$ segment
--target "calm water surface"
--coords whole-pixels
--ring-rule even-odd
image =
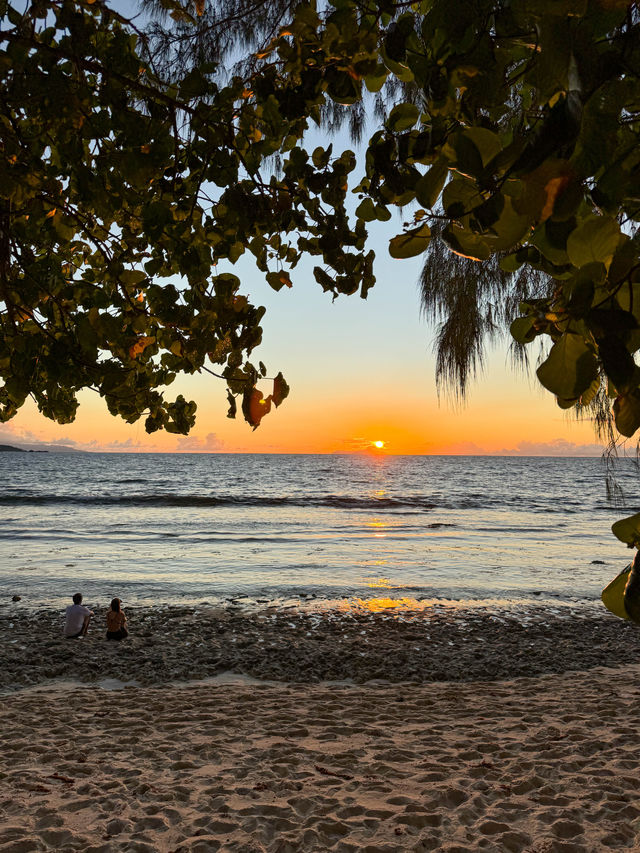
[[[548,600],[576,605],[594,603],[603,587],[628,561],[630,552],[610,534],[610,525],[616,518],[637,511],[638,473],[631,461],[620,467],[619,478],[629,500],[626,508],[616,508],[607,502],[603,462],[587,458],[322,456],[0,453],[0,602],[19,594],[27,605],[62,604],[78,588],[89,602],[120,596],[126,603],[213,602],[241,596],[260,601],[361,599],[383,607],[386,600],[500,600],[508,603]]]

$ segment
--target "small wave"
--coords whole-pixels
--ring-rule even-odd
[[[420,496],[384,497],[358,497],[334,495],[310,496],[299,495],[293,496],[261,496],[257,495],[235,496],[212,496],[192,494],[179,495],[173,494],[79,495],[65,495],[43,494],[41,495],[23,495],[10,497],[3,495],[0,499],[0,505],[49,505],[54,504],[83,506],[94,505],[98,506],[199,507],[324,507],[340,509],[369,510],[381,511],[409,507],[414,510],[427,511],[437,508],[433,502]]]

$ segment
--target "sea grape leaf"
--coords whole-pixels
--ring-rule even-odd
[[[622,340],[618,336],[607,335],[598,340],[599,354],[605,373],[613,383],[620,394],[624,395],[637,387],[640,370],[636,365],[633,357]]]
[[[604,267],[600,264],[589,264],[579,269],[573,278],[569,280],[565,286],[568,294],[567,309],[572,316],[581,318],[585,316],[592,306],[595,292],[595,284],[599,283],[601,272],[604,272]]]
[[[413,257],[424,252],[428,247],[431,237],[431,230],[427,224],[398,235],[390,240],[389,247],[389,252],[391,256],[397,259],[403,259]]]
[[[560,398],[567,399],[577,398],[588,389],[597,376],[597,362],[593,353],[581,336],[570,332],[565,332],[561,337],[552,347],[547,358],[538,368],[536,372],[539,380],[543,386]]]
[[[616,521],[612,526],[612,531],[617,538],[631,547],[638,547],[640,544],[640,512],[631,516]]]
[[[237,405],[236,400],[233,394],[229,390],[227,393],[227,399],[229,404],[229,408],[227,414],[227,418],[235,419],[237,412]]]
[[[488,163],[501,152],[503,146],[500,137],[492,131],[482,127],[469,127],[464,129],[464,136],[472,141],[480,156],[481,160],[483,166],[487,166]]]
[[[589,387],[580,397],[580,404],[583,406],[588,406],[595,397],[599,390],[601,385],[601,379],[599,375]]]
[[[492,251],[487,241],[480,235],[467,230],[461,227],[458,224],[454,223],[448,226],[442,234],[442,239],[445,244],[451,251],[460,256],[476,261],[483,261],[491,257]]]
[[[511,249],[518,245],[523,240],[530,230],[530,221],[527,216],[518,214],[512,206],[512,200],[507,196],[494,196],[503,202],[502,209],[497,219],[486,228],[482,236],[493,252],[503,251]]]
[[[482,174],[483,168],[482,158],[477,148],[470,138],[463,133],[459,133],[456,138],[453,147],[455,154],[455,163],[453,167],[457,171],[462,175],[473,178],[478,178]]]
[[[283,376],[282,373],[278,373],[274,379],[273,388],[273,392],[271,396],[273,403],[277,408],[288,395],[290,389]]]
[[[416,198],[419,204],[428,208],[433,208],[441,193],[449,172],[447,164],[442,160],[438,160],[418,181],[415,187]]]
[[[535,321],[533,317],[528,316],[517,318],[511,323],[510,332],[513,338],[519,343],[523,345],[533,340],[538,333],[535,329],[534,326]]]
[[[474,182],[465,177],[460,177],[453,178],[444,188],[442,199],[442,204],[447,216],[452,219],[459,219],[479,206],[485,201],[478,188]]]
[[[368,196],[360,204],[356,209],[356,216],[357,216],[367,222],[374,221],[377,219],[376,210],[374,203]]]
[[[536,169],[522,177],[520,183],[523,189],[521,193],[514,197],[514,207],[520,214],[529,216],[532,220],[543,222],[553,215],[556,204],[574,177],[574,172],[568,161],[561,159],[551,159],[543,163]]]
[[[523,262],[514,251],[513,253],[507,255],[500,258],[499,262],[499,266],[503,271],[511,273],[516,272],[522,266]]]
[[[364,76],[365,85],[368,91],[374,93],[378,92],[384,84],[388,76],[388,70],[381,62],[376,66],[375,70],[368,73]]]
[[[619,224],[614,218],[607,216],[592,216],[574,230],[567,239],[567,253],[572,264],[579,268],[594,262],[599,262],[609,266],[619,245],[627,238],[622,234]]]
[[[417,106],[411,103],[403,103],[395,106],[391,111],[386,123],[389,130],[396,132],[407,130],[414,126],[418,120],[420,112]]]
[[[640,427],[640,393],[636,388],[629,393],[616,397],[613,406],[613,410],[616,427],[620,433],[626,437],[632,437]]]
[[[579,402],[579,398],[565,399],[560,397],[556,397],[557,404],[561,409],[566,410],[575,406]]]
[[[262,418],[270,412],[272,399],[271,395],[266,398],[263,395],[256,387],[244,391],[242,405],[242,410],[246,421],[255,429],[259,426]]]
[[[279,271],[267,273],[266,278],[268,283],[274,290],[279,291],[284,286],[291,288],[292,284],[290,277],[285,271],[281,270]]]
[[[130,346],[128,351],[131,359],[135,358],[145,350],[149,346],[157,342],[155,337],[141,336],[136,339],[135,343]]]

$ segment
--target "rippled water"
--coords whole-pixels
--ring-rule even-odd
[[[594,601],[605,583],[627,563],[630,552],[609,533],[614,518],[637,511],[638,472],[630,461],[619,470],[620,481],[631,500],[626,509],[614,508],[607,502],[602,461],[588,458],[319,456],[214,454],[208,455],[0,453],[0,601],[19,593],[27,604],[61,603],[78,587],[89,601],[118,595],[129,603],[218,600],[241,595],[260,600],[359,598],[381,608],[386,600],[472,599]]]

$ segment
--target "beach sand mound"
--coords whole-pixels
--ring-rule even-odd
[[[0,850],[15,853],[44,850],[104,853],[108,851],[280,853],[308,851],[383,853],[406,851],[573,853],[640,849],[640,744],[635,723],[640,695],[640,666],[500,681],[421,684],[283,684],[244,682],[106,690],[93,686],[62,686],[21,691],[6,697],[0,709]]]

